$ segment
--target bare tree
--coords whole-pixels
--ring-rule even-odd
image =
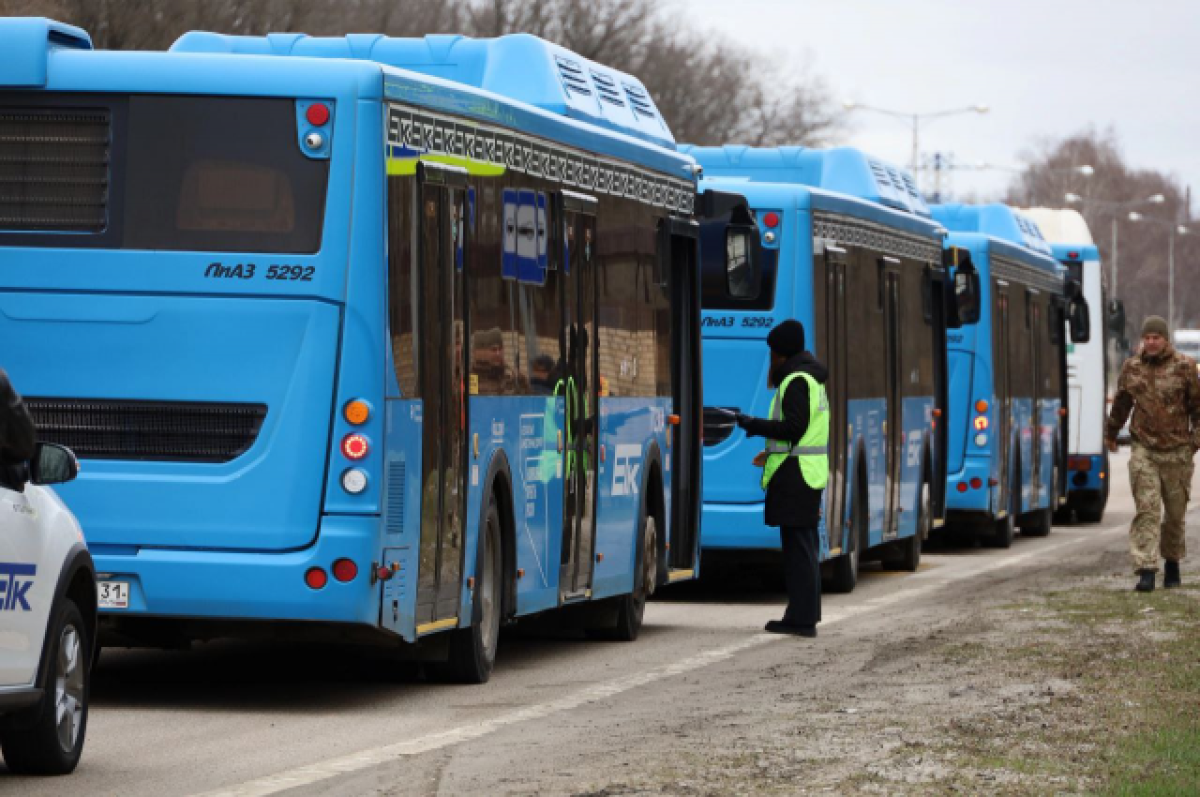
[[[183,33],[195,29],[254,36],[276,31],[302,31],[319,36],[372,31],[400,37],[459,32],[488,38],[521,31],[552,40],[584,57],[641,77],[678,141],[701,144],[740,143],[759,146],[794,144],[813,146],[829,143],[841,133],[840,116],[822,80],[806,69],[785,76],[774,62],[720,37],[698,31],[681,20],[687,9],[681,4],[658,4],[649,0],[371,0],[135,0],[0,0],[0,14],[51,16],[87,29],[100,49],[166,49]]]
[[[1188,224],[1190,216],[1186,193],[1172,176],[1156,171],[1131,168],[1124,159],[1114,132],[1089,129],[1060,140],[1043,141],[1024,157],[1028,165],[1008,189],[1007,201],[1017,204],[1076,208],[1084,215],[1100,250],[1106,273],[1112,274],[1112,224],[1117,223],[1119,268],[1117,294],[1125,303],[1135,336],[1142,317],[1152,314],[1167,316],[1168,256],[1168,229],[1171,224]],[[1200,228],[1191,235],[1175,235],[1175,314],[1180,327],[1200,327],[1200,281],[1195,279],[1200,262]],[[1137,205],[1137,211],[1157,221],[1130,222],[1128,214],[1134,206],[1114,207],[1114,203],[1124,203],[1160,194],[1164,197],[1164,203]],[[1088,178],[1078,173],[1077,166],[1092,165],[1095,174]],[[1067,204],[1064,196],[1069,192],[1084,198],[1080,204]]]

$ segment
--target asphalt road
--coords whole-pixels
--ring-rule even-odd
[[[917,627],[969,609],[974,601],[1005,602],[1020,591],[1046,585],[1065,564],[1111,563],[1124,551],[1131,508],[1123,454],[1114,459],[1113,494],[1104,523],[1094,526],[1058,526],[1046,539],[1019,538],[1010,550],[948,548],[926,553],[918,574],[890,574],[869,564],[853,594],[825,597],[825,619],[817,641],[762,634],[763,623],[780,615],[784,600],[779,579],[758,571],[673,589],[650,605],[641,639],[633,644],[592,642],[570,636],[509,633],[502,637],[496,673],[488,685],[471,687],[425,682],[382,656],[354,648],[215,643],[184,652],[106,650],[95,678],[87,743],[79,770],[69,778],[44,780],[12,778],[0,765],[0,793],[25,795],[114,794],[124,797],[198,794],[389,794],[531,792],[572,793],[615,776],[615,769],[670,754],[674,730],[686,745],[686,730],[704,721],[707,701],[729,700],[744,680],[807,657],[833,672],[843,649],[847,656],[885,628]],[[627,740],[640,737],[652,722],[658,743],[643,751]]]

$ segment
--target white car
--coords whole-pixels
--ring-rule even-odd
[[[39,443],[33,460],[29,463],[27,484],[0,483],[0,748],[10,773],[65,774],[75,770],[84,742],[88,711],[91,659],[95,639],[97,591],[94,567],[77,520],[53,491],[41,485],[70,481],[79,468],[71,450],[50,443]]]

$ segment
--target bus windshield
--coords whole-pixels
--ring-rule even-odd
[[[305,156],[298,140],[296,102],[292,99],[139,95],[40,95],[32,97],[0,94],[0,177],[9,189],[0,194],[0,246],[301,253],[315,253],[320,246],[329,161]]]

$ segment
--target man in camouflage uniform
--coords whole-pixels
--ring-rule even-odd
[[[1165,562],[1164,588],[1180,586],[1179,562],[1185,556],[1184,523],[1193,473],[1193,456],[1200,447],[1200,382],[1195,361],[1175,350],[1169,342],[1167,322],[1159,316],[1148,316],[1143,325],[1140,353],[1124,362],[1106,428],[1106,442],[1110,451],[1117,451],[1116,437],[1131,412],[1132,455],[1129,466],[1131,484],[1137,511],[1130,530],[1133,565],[1140,578],[1135,589],[1146,592],[1153,591],[1160,552]]]

